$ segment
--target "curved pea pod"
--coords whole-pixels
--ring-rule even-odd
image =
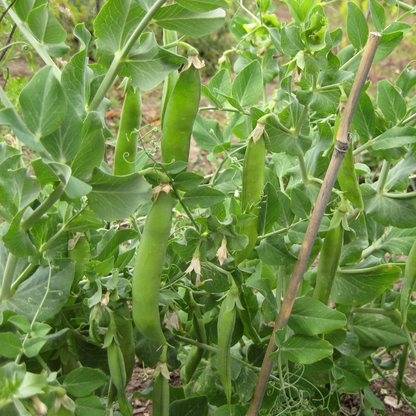
[[[188,162],[191,136],[194,122],[198,111],[201,92],[201,79],[199,69],[202,65],[194,55],[190,60],[188,68],[181,72],[168,102],[164,116],[162,136],[161,139],[162,161],[168,164],[174,160]]]
[[[249,255],[253,249],[256,243],[258,235],[258,205],[261,199],[264,186],[265,164],[265,141],[263,135],[259,137],[254,136],[249,138],[243,164],[242,191],[241,202],[243,211],[252,214],[254,218],[251,218],[240,226],[240,233],[246,235],[249,240],[248,245],[242,250],[237,253],[235,259],[235,264],[237,265],[244,261]]]
[[[315,290],[312,296],[327,305],[330,297],[330,295],[337,271],[342,250],[344,229],[343,229],[342,224],[340,224],[327,232],[321,251],[318,263],[316,282]]]
[[[169,385],[167,380],[161,372],[156,378],[154,384],[153,388],[152,403],[152,416],[169,416]]]
[[[115,148],[114,163],[114,175],[127,175],[135,172],[135,162],[137,151],[138,133],[134,132],[140,128],[142,111],[141,96],[140,88],[127,87],[125,96],[121,116],[119,129]]]
[[[405,272],[405,277],[402,290],[400,303],[400,307],[403,323],[403,324],[407,324],[407,312],[409,305],[412,292],[414,287],[416,283],[416,240],[413,244],[406,261]]]
[[[131,315],[131,311],[126,303],[123,303],[122,307],[115,312],[114,317],[117,329],[118,339],[117,337],[123,356],[125,365],[126,375],[126,382],[129,382],[133,372],[135,364],[135,347]]]
[[[171,228],[172,212],[172,200],[170,194],[170,188],[169,184],[162,184],[154,189],[154,202],[147,216],[136,258],[135,266],[132,279],[132,302],[133,320],[136,326],[143,336],[152,341],[161,345],[165,345],[166,341],[161,326],[159,314],[159,295],[162,271],[165,260],[167,246]]]
[[[364,205],[362,196],[360,188],[357,180],[357,176],[355,172],[354,159],[353,155],[352,146],[349,146],[341,165],[337,178],[339,184],[341,189],[345,194],[345,195],[350,202],[357,207],[357,208],[361,213],[364,209]]]
[[[238,296],[239,291],[234,281],[232,281],[232,285],[221,306],[221,307],[218,319],[218,363],[220,378],[227,400],[229,413],[231,413],[231,395],[232,391],[231,380],[231,359],[230,352],[232,337],[235,325],[236,319]]]

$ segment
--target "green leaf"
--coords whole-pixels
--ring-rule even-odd
[[[338,272],[335,280],[331,295],[331,299],[336,303],[345,304],[363,305],[371,301],[375,298],[380,295],[393,283],[398,280],[401,274],[400,267],[387,264],[370,271],[363,270],[361,273],[359,269],[354,269],[350,271],[346,270],[342,270]]]
[[[160,84],[170,72],[179,68],[183,64],[187,63],[186,59],[180,56],[166,50],[160,48],[156,48],[156,53],[149,56],[132,55],[123,66],[120,75],[128,76],[132,76],[132,83],[131,85],[139,88],[144,91],[146,91],[154,88]]]
[[[96,257],[96,260],[102,261],[108,258],[116,252],[118,254],[119,245],[128,240],[132,239],[137,238],[138,235],[136,231],[132,229],[120,229],[122,230],[117,230],[115,234],[111,238],[104,247],[103,246]]]
[[[294,304],[288,323],[289,326],[294,332],[310,336],[328,332],[342,328],[346,325],[346,319],[345,315],[325,305],[321,302],[315,299],[306,297],[297,298]]]
[[[42,394],[43,390],[46,386],[47,373],[41,374],[37,374],[26,372],[22,382],[14,394],[14,397],[21,399],[28,398],[34,395]]]
[[[383,133],[375,139],[374,143],[371,148],[374,150],[388,149],[400,147],[408,144],[416,142],[416,128],[407,126],[405,127],[395,127]]]
[[[387,80],[380,80],[377,85],[377,103],[380,109],[387,120],[392,122],[397,123],[403,119],[406,114],[406,103],[404,99],[396,88]],[[399,147],[399,145],[393,147]]]
[[[224,95],[231,95],[231,80],[230,75],[227,69],[223,68],[210,79],[208,86],[209,90],[220,103],[224,103],[226,99],[222,96],[216,93],[215,90],[221,91]]]
[[[252,370],[248,368],[243,366],[241,369],[240,373],[235,381],[235,385],[236,391],[242,403],[245,403],[251,400],[255,387],[257,383],[258,376]]]
[[[399,76],[396,81],[396,86],[401,89],[402,93],[402,96],[405,97],[410,91],[416,83],[416,70],[408,66],[406,66]]]
[[[116,53],[122,50],[127,41],[135,29],[146,13],[142,8],[130,0],[110,0],[103,5],[100,12],[94,22],[94,34],[97,38],[97,54],[99,58],[99,63],[104,66],[108,67]]]
[[[263,84],[262,79],[262,72],[260,64],[257,60],[254,60],[242,70],[238,74],[234,80],[232,87],[232,96],[238,101],[241,106],[246,106],[254,104],[258,99],[262,91]]]
[[[294,264],[298,260],[293,255],[289,253],[286,246],[284,237],[280,235],[272,235],[262,240],[257,250],[258,254],[260,258],[264,263],[269,264],[276,266]]]
[[[52,133],[57,129],[64,119],[67,111],[67,106],[65,96],[61,86],[54,74],[51,66],[47,66],[39,71],[20,93],[19,101],[22,108],[23,118],[27,126],[37,138],[44,137]]]
[[[360,345],[362,346],[375,347],[389,346],[407,343],[407,339],[404,335],[402,330],[396,325],[386,316],[382,315],[361,313],[353,315],[352,323],[349,325],[349,329],[358,336]]]
[[[366,213],[375,221],[384,226],[391,226],[403,229],[416,227],[416,198],[398,199],[390,198],[386,195],[379,195],[370,184],[362,184],[360,187],[361,189]]]
[[[211,188],[210,186],[199,186],[187,192],[183,196],[183,202],[191,209],[204,208],[208,208],[213,206],[223,201],[226,195],[218,189]]]
[[[340,345],[335,347],[338,351],[344,355],[353,356],[354,356],[358,353],[360,349],[359,340],[356,334],[355,334],[351,332],[347,332],[345,341]]]
[[[277,195],[280,202],[280,209],[279,213],[278,220],[277,219],[278,224],[286,228],[290,227],[291,226],[295,216],[291,210],[290,204],[290,198],[284,193],[278,190]]]
[[[102,122],[99,113],[95,112],[90,112],[85,119],[83,125],[81,147],[76,157],[69,163],[72,170],[72,175],[78,178],[84,179],[92,173],[93,169],[99,166],[103,158],[105,149],[105,142],[102,130]]]
[[[330,343],[317,337],[299,334],[295,334],[288,338],[284,343],[281,349],[286,358],[295,363],[307,364],[311,364],[331,355],[333,352],[333,348]]]
[[[225,12],[221,8],[203,13],[196,13],[186,9],[177,4],[173,4],[161,8],[154,16],[156,23],[165,29],[174,30],[186,36],[197,37],[206,35],[220,28],[225,23]]]
[[[80,51],[72,56],[71,60],[66,64],[62,72],[61,79],[61,83],[66,96],[68,100],[73,106],[80,117],[84,117],[86,113],[86,106],[88,102],[90,93],[90,88],[89,79],[93,71],[88,66],[88,58],[87,51],[91,38],[90,32],[85,28],[85,24],[81,23],[76,26],[74,30],[74,34],[80,42]]]
[[[373,22],[375,27],[378,32],[383,32],[384,29],[386,24],[386,15],[384,7],[376,0],[370,0],[370,11]]]
[[[169,416],[204,416],[207,414],[208,406],[208,398],[205,396],[200,396],[198,397],[192,397],[185,399],[175,401],[170,404],[169,409]]]
[[[369,383],[366,376],[363,363],[355,357],[349,356],[343,356],[334,362],[334,366],[332,372],[335,378],[339,380],[339,379],[344,378],[341,383],[343,389],[348,392],[353,392],[361,388],[367,387]]]
[[[259,205],[258,221],[259,235],[263,235],[270,231],[271,231],[273,224],[278,220],[280,209],[280,203],[278,198],[277,193],[273,185],[269,182],[267,182],[264,189],[263,196],[262,200]]]
[[[291,209],[294,214],[300,218],[307,219],[311,214],[311,208],[312,208],[310,200],[306,193],[301,190],[297,188],[293,188],[291,192]]]
[[[45,150],[43,146],[23,122],[19,116],[16,112],[13,107],[8,107],[0,110],[0,124],[10,126],[18,139],[25,145],[30,147],[37,152],[41,152]]]
[[[30,323],[26,316],[20,315],[14,315],[9,318],[8,321],[12,323],[16,326],[23,332],[26,334],[29,334],[31,330],[30,327]]]
[[[75,402],[76,407],[75,412],[77,416],[101,416],[105,414],[106,409],[99,397],[93,395],[86,397],[78,398]]]
[[[59,128],[49,135],[41,138],[41,142],[45,148],[58,163],[66,163],[75,157],[78,153],[81,147],[82,137],[83,122],[69,101],[67,104],[67,112],[65,117]]]
[[[206,119],[199,115],[197,115],[193,128],[192,134],[196,142],[202,149],[212,152],[215,147],[222,144],[224,140],[223,137],[222,131],[220,130],[218,122],[214,120],[210,120]]]
[[[301,31],[299,27],[291,26],[289,27],[285,26],[281,31],[281,47],[284,54],[293,58],[299,53],[297,52],[303,51],[304,47],[301,37]]]
[[[300,24],[304,24],[307,20],[311,11],[315,7],[318,2],[317,0],[284,0],[287,5],[293,18],[294,18],[296,22]]]
[[[393,190],[406,191],[408,187],[409,183],[408,176],[416,170],[416,149],[411,148],[409,152],[406,154],[405,158],[399,161],[396,166],[391,169],[388,174],[386,183],[384,187],[387,191]]]
[[[19,338],[12,332],[2,332],[0,339],[0,355],[4,356],[4,357],[13,359],[17,357],[22,351],[22,344]]]
[[[40,351],[45,344],[47,340],[43,337],[35,337],[33,338],[29,338],[24,342],[23,346],[24,352],[27,357],[32,358],[39,354]]]
[[[392,254],[407,256],[413,244],[416,239],[416,228],[404,229],[392,228],[390,232],[386,233],[386,238],[384,238],[382,243],[379,249]]]
[[[204,177],[193,172],[182,172],[177,175],[174,179],[174,185],[178,190],[186,192],[198,186],[204,179]]]
[[[141,205],[149,201],[151,196],[151,191],[150,187],[140,174],[136,173],[130,175],[120,176],[110,175],[94,167],[93,175],[88,183],[94,189],[88,194],[88,198],[90,206],[98,218],[108,221],[112,221],[125,218],[129,216]]]
[[[373,62],[376,62],[386,58],[396,47],[402,40],[404,35],[402,31],[398,31],[393,33],[388,33],[384,32],[381,37],[378,48],[377,48]]]
[[[8,299],[0,303],[0,313],[6,310],[10,310],[27,317],[31,321],[36,316],[38,321],[45,321],[55,317],[65,304],[69,296],[74,273],[74,261],[67,259],[60,259],[53,262],[51,271],[48,267],[39,267],[30,278],[19,285],[15,293]],[[45,300],[38,314],[39,305]],[[46,298],[44,297],[48,288],[49,288]],[[48,278],[51,277],[50,284]]]
[[[369,243],[368,238],[367,227],[366,222],[364,216],[360,216],[349,223],[349,227],[355,232],[355,236],[353,240],[349,243],[344,245],[342,251],[340,261],[340,265],[359,262],[361,259],[362,251],[368,247]]]
[[[66,389],[68,393],[76,397],[83,397],[88,396],[95,390],[107,382],[108,378],[103,372],[97,369],[90,368],[86,367],[82,367],[74,370],[66,377],[62,385]]]
[[[362,92],[360,97],[358,103],[356,110],[354,114],[351,126],[356,130],[360,137],[360,142],[365,143],[373,137],[375,129],[375,114],[372,102],[370,98],[366,92]]]
[[[185,8],[195,12],[201,13],[216,9],[222,7],[228,9],[229,7],[227,1],[223,0],[177,0],[176,3]]]
[[[367,22],[363,13],[359,7],[354,2],[348,2],[347,5],[348,12],[347,19],[347,31],[348,37],[353,46],[359,50],[363,49],[366,44],[369,31]]]

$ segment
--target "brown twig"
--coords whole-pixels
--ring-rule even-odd
[[[341,120],[336,139],[336,145],[327,171],[302,245],[299,254],[298,260],[295,266],[273,330],[263,362],[254,394],[246,416],[257,416],[260,408],[274,362],[269,356],[277,349],[274,339],[274,332],[286,326],[294,304],[301,281],[307,265],[316,236],[341,164],[345,154],[349,147],[349,131],[354,113],[363,87],[368,75],[370,67],[380,40],[380,33],[370,33],[368,40],[356,77],[349,97]]]
[[[5,46],[9,45],[11,42],[14,34],[17,27],[17,26],[18,25],[14,24],[7,40]],[[7,49],[8,48],[5,48],[0,55],[0,61],[2,61],[3,60],[5,55],[6,55]]]

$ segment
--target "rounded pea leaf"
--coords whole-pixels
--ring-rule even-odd
[[[346,318],[344,314],[328,307],[318,300],[313,298],[305,297],[296,299],[289,320],[288,324],[291,329],[297,333],[308,335],[310,336],[327,332],[342,328],[346,325]]]
[[[368,33],[368,25],[364,15],[360,8],[356,4],[352,2],[348,2],[347,5],[348,12],[347,21],[347,31],[348,37],[353,46],[358,49],[363,49],[367,41]]]
[[[107,382],[107,376],[101,370],[85,367],[81,367],[71,372],[66,378],[63,384],[63,386],[67,391],[70,394],[76,397],[84,397],[89,395],[95,390]]]
[[[336,360],[333,367],[332,372],[335,378],[339,380],[339,379],[343,378],[342,384],[341,384],[344,389],[349,392],[368,386],[369,383],[366,376],[363,363],[355,357],[351,356],[343,356]]]
[[[22,108],[23,117],[26,124],[30,131],[38,138],[44,137],[52,133],[57,129],[64,119],[67,111],[67,106],[65,96],[61,86],[54,74],[51,66],[47,66],[39,71],[29,83],[25,87],[22,91],[19,97],[19,101]]]
[[[241,106],[247,106],[255,103],[260,95],[262,91],[263,84],[262,77],[262,72],[260,64],[257,60],[254,60],[242,70],[240,72],[236,77],[232,85],[232,96],[238,101]]]
[[[286,340],[281,349],[285,356],[292,362],[304,364],[311,364],[331,355],[333,352],[333,348],[330,343],[317,337],[300,334],[295,334]]]

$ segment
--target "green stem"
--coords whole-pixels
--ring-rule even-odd
[[[183,201],[183,199],[181,195],[177,189],[172,185],[172,189],[173,189],[181,205],[185,211],[189,219],[190,219],[194,226],[196,230],[199,230],[200,228],[193,217],[193,216],[189,209]]]
[[[16,279],[12,284],[11,287],[11,294],[13,295],[19,285],[32,276],[33,273],[37,268],[39,266],[33,263],[30,263],[25,269]]]
[[[374,141],[374,139],[371,139],[364,144],[357,148],[353,151],[353,156],[357,156],[358,155],[364,151],[368,149],[373,145]]]
[[[393,263],[395,264],[389,263],[385,263],[387,264],[381,264],[371,267],[366,268],[348,269],[339,269],[337,270],[337,274],[344,274],[353,275],[358,274],[367,273],[379,270],[381,270],[387,267],[387,268],[391,268],[397,265],[399,263]]]
[[[122,66],[127,59],[130,51],[138,39],[151,21],[154,16],[157,12],[167,0],[156,0],[156,1],[143,18],[121,51],[117,54],[115,56],[100,86],[88,108],[88,112],[96,111],[107,93],[114,83]]]
[[[375,251],[379,249],[391,232],[392,231],[392,227],[388,227],[386,231],[384,233],[379,239],[372,243],[372,245],[364,250],[363,250],[362,254],[362,258],[366,258],[367,257]]]
[[[297,124],[294,134],[295,136],[299,136],[301,130],[307,116],[309,109],[310,108],[306,105],[305,105],[302,113]]]
[[[407,199],[416,197],[416,192],[410,192],[406,193],[386,193],[383,195],[392,199]]]
[[[220,109],[219,109],[216,107],[200,107],[198,111],[211,110],[217,110],[229,112],[233,112],[242,114],[246,115],[250,115],[251,114],[247,111],[241,112],[240,110],[230,107],[223,107]]]
[[[416,353],[415,344],[414,340],[407,327],[407,325],[403,325],[403,330],[405,334],[408,341],[408,344],[412,353],[414,359],[416,359]]]
[[[18,257],[11,253],[9,253],[7,261],[4,272],[0,294],[0,301],[3,301],[9,298],[11,294],[11,288],[13,280],[13,276],[17,265]]]
[[[303,155],[299,155],[298,158],[299,163],[299,167],[301,175],[302,181],[306,187],[309,183],[310,183],[307,172],[307,170],[304,158],[303,159]]]
[[[396,0],[396,6],[401,9],[407,11],[414,11],[415,9],[414,7],[403,2],[399,0]],[[388,3],[387,0],[386,3]]]
[[[416,122],[416,113],[414,114],[413,114],[406,119],[402,121],[402,122],[398,124],[401,125],[405,125],[403,126],[410,125],[410,126],[412,125],[415,120]]]
[[[408,344],[407,344],[403,346],[403,349],[401,355],[400,362],[399,360],[398,372],[396,380],[396,388],[401,391],[404,384],[404,381],[403,381],[408,360],[409,346]]]
[[[15,23],[19,29],[22,34],[23,34],[39,55],[46,64],[47,65],[51,65],[53,69],[53,72],[57,79],[60,80],[61,72],[55,63],[46,51],[45,47],[35,39],[35,38],[32,34],[27,25],[22,22],[13,9],[9,9],[8,13],[11,18]],[[3,4],[6,9],[9,6],[7,2],[3,0]]]
[[[48,375],[50,375],[52,372],[45,361],[43,359],[40,355],[39,353],[37,356],[36,354],[36,359]]]
[[[246,144],[229,153],[227,153],[214,173],[210,182],[211,186],[214,186],[219,173],[227,160],[234,154],[241,151],[243,149],[247,147],[247,144]]]
[[[27,218],[21,222],[20,227],[23,232],[25,232],[37,221],[57,202],[64,192],[65,186],[62,182],[57,187],[41,205]]]
[[[391,162],[384,159],[380,174],[376,189],[378,194],[382,193],[384,189],[385,184],[387,180],[388,175],[390,168]]]
[[[351,313],[355,314],[359,313],[366,314],[373,314],[386,315],[390,315],[395,316],[401,319],[400,314],[397,310],[388,310],[380,308],[355,308],[353,309],[352,309]]]
[[[352,63],[353,63],[360,58],[364,51],[364,49],[360,49],[362,50],[358,51],[356,55],[355,55],[349,60],[340,67],[340,70],[347,70]]]

